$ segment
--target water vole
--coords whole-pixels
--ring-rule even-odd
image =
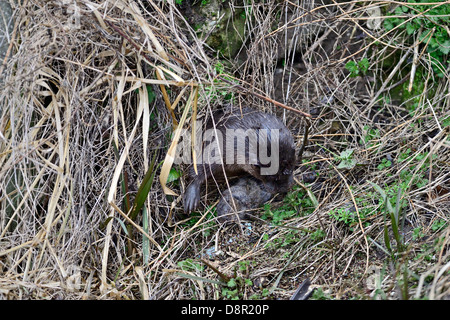
[[[293,184],[293,172],[296,161],[294,140],[292,135],[280,119],[273,115],[248,108],[242,108],[242,113],[239,108],[229,108],[223,111],[218,111],[213,114],[213,119],[206,123],[201,149],[198,153],[197,170],[197,175],[193,167],[189,168],[188,174],[190,182],[183,195],[185,213],[190,213],[199,206],[201,185],[210,177],[219,178],[225,175],[228,177],[248,174],[261,181],[268,192],[272,194],[287,192]]]

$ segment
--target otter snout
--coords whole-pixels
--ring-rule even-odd
[[[292,187],[294,183],[293,176],[293,174],[290,174],[290,175],[282,177],[282,179],[280,179],[276,176],[271,179],[270,178],[265,180],[264,182],[265,188],[266,186],[267,191],[273,194],[280,193],[285,193],[289,192]]]

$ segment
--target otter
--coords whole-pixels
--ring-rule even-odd
[[[291,133],[279,118],[273,115],[248,108],[235,108],[229,107],[224,110],[214,112],[212,118],[206,123],[205,134],[201,148],[197,155],[197,175],[192,165],[189,169],[188,176],[190,181],[183,195],[185,213],[187,214],[193,211],[198,207],[200,200],[200,187],[209,178],[213,177],[214,179],[226,177],[249,175],[262,182],[266,190],[271,194],[288,192],[293,183],[293,176],[296,160],[294,140]]]

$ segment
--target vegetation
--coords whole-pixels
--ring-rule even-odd
[[[447,4],[427,4],[431,1],[422,0],[417,1],[407,1],[405,5],[397,6],[393,12],[389,12],[387,16],[393,16],[384,20],[384,28],[388,31],[397,28],[406,31],[407,37],[401,38],[406,40],[404,43],[412,45],[411,40],[407,40],[416,37],[422,51],[426,49],[430,56],[430,60],[433,69],[439,77],[444,77],[449,64],[450,42],[450,35],[446,27],[450,22],[450,6]]]
[[[66,1],[46,0],[27,6],[9,0],[15,19],[7,29],[10,45],[0,64],[0,299],[289,299],[307,277],[315,290],[311,299],[448,299],[450,295],[450,209],[450,117],[449,32],[450,6],[447,1],[348,1],[323,4],[319,1],[220,1]],[[254,219],[237,224],[219,224],[214,208],[226,186],[220,181],[210,181],[203,190],[198,212],[184,216],[181,196],[186,185],[186,164],[175,161],[175,152],[185,139],[176,128],[193,128],[195,118],[207,119],[213,111],[230,104],[250,107],[279,115],[293,134],[297,148],[302,145],[305,126],[309,125],[309,140],[295,170],[295,185],[289,193],[277,195],[250,214]],[[283,105],[312,115],[309,120]]]

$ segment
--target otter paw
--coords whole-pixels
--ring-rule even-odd
[[[195,210],[198,206],[200,201],[200,190],[194,185],[190,185],[186,190],[184,194],[184,210],[186,214],[188,214]]]

